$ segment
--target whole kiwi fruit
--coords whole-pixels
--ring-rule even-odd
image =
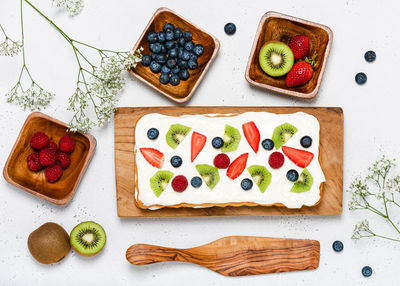
[[[37,261],[43,264],[50,264],[58,262],[64,258],[69,253],[71,248],[69,236],[65,229],[56,223],[49,222],[44,224],[35,230],[29,235],[28,240],[28,247],[31,254]]]

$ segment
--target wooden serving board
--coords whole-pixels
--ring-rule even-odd
[[[201,216],[258,216],[281,215],[339,215],[342,211],[343,185],[343,137],[344,125],[342,109],[337,107],[177,107],[130,107],[118,108],[115,113],[114,123],[116,187],[118,216],[123,217],[178,217]],[[293,113],[301,111],[313,115],[320,121],[320,158],[321,166],[327,180],[322,187],[322,194],[320,203],[312,207],[303,207],[299,209],[291,209],[276,206],[266,207],[259,206],[251,207],[235,207],[189,208],[165,208],[157,210],[147,210],[138,208],[134,202],[135,183],[134,178],[135,167],[134,162],[134,146],[135,122],[142,116],[149,113],[157,113],[175,116],[187,114],[232,113],[241,113],[250,111],[265,111],[280,114]]]

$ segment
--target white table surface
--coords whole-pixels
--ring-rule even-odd
[[[348,194],[344,194],[343,215],[330,217],[259,217],[148,219],[122,219],[117,216],[115,187],[113,123],[106,128],[94,130],[92,134],[97,138],[97,149],[90,165],[72,201],[67,206],[57,206],[37,198],[0,180],[0,285],[255,285],[398,285],[394,278],[399,274],[400,244],[378,240],[363,240],[355,243],[350,238],[354,223],[369,215],[362,212],[350,212],[347,208]],[[86,6],[79,16],[72,18],[52,7],[49,1],[33,1],[70,35],[100,47],[127,51],[132,47],[155,10],[163,5],[171,8],[217,37],[222,45],[216,60],[188,105],[193,106],[211,105],[294,106],[340,106],[345,110],[344,187],[348,186],[354,176],[366,170],[367,166],[382,153],[399,158],[399,135],[397,126],[399,119],[400,91],[398,87],[400,58],[397,22],[399,7],[398,1],[363,1],[359,0],[321,1],[232,1],[174,1],[86,0]],[[314,100],[297,100],[250,87],[243,77],[253,39],[260,18],[266,11],[276,11],[325,24],[333,30],[334,40],[320,92]],[[321,243],[321,262],[318,270],[236,278],[228,278],[196,265],[180,263],[166,263],[140,267],[131,266],[125,259],[126,248],[135,243],[147,243],[184,248],[203,244],[227,235],[248,235],[318,239]],[[57,96],[45,113],[67,122],[72,116],[66,109],[67,99],[73,91],[77,72],[71,49],[59,34],[30,8],[25,5],[26,45],[28,64],[36,80],[46,88],[55,92]],[[103,225],[107,233],[107,245],[101,254],[92,258],[84,258],[72,252],[60,263],[49,266],[39,264],[30,255],[27,248],[27,238],[30,232],[49,220],[60,224],[69,232],[78,222],[93,220]],[[15,84],[22,58],[2,58],[0,60],[0,165],[3,166],[25,119],[29,113],[12,104],[7,104],[3,95]],[[120,106],[171,106],[175,104],[127,74],[127,85],[120,98]],[[2,0],[0,6],[0,21],[12,37],[19,38],[19,0]],[[353,78],[358,71],[364,71],[368,76],[368,83],[358,87]],[[224,24],[231,21],[237,25],[237,33],[230,37],[223,32]],[[365,62],[363,55],[369,48],[377,52],[377,60],[371,64]],[[379,218],[372,218],[371,226],[383,232],[391,233]],[[331,246],[335,239],[343,240],[345,247],[342,253],[334,253]],[[362,277],[361,267],[369,264],[375,272],[369,279]]]

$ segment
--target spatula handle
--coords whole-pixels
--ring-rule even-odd
[[[128,248],[126,252],[126,259],[131,263],[135,265],[144,265],[158,262],[173,261],[186,261],[185,256],[184,250],[164,247],[154,245],[144,244],[135,244]]]

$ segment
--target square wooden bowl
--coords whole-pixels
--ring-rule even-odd
[[[76,133],[66,132],[68,125],[39,112],[34,112],[29,115],[24,124],[9,156],[4,168],[3,173],[4,178],[11,184],[24,190],[36,196],[58,205],[62,205],[68,203],[71,199],[93,155],[96,145],[96,140],[92,135],[78,132]],[[27,157],[34,151],[30,146],[30,142],[32,135],[39,131],[43,132],[57,144],[62,136],[69,135],[75,140],[75,148],[71,155],[71,163],[70,167],[64,170],[61,178],[56,183],[49,183],[46,179],[44,171],[34,172],[28,169],[27,164]]]
[[[257,31],[247,65],[245,76],[246,80],[252,85],[284,94],[296,97],[305,98],[311,98],[315,97],[319,90],[323,75],[325,70],[328,57],[331,48],[333,37],[333,33],[329,27],[316,23],[275,12],[267,12],[261,19]],[[290,38],[299,34],[303,34],[309,37],[310,41],[310,56],[317,51],[316,65],[313,76],[309,82],[302,86],[291,88],[285,86],[285,76],[274,78],[264,73],[259,64],[259,54],[260,50],[265,43],[273,40],[288,43]]]
[[[198,68],[194,70],[189,70],[190,75],[189,79],[185,81],[181,81],[179,85],[173,86],[170,84],[165,85],[160,83],[159,79],[160,73],[156,74],[151,72],[150,68],[144,66],[139,63],[136,68],[130,70],[129,72],[138,79],[152,87],[159,92],[176,102],[182,103],[188,101],[192,96],[218,53],[220,46],[219,41],[213,36],[193,24],[168,8],[159,8],[150,20],[147,26],[134,47],[135,50],[143,46],[144,50],[141,54],[150,54],[147,38],[148,33],[152,31],[161,31],[165,23],[171,23],[176,27],[180,27],[184,31],[189,30],[193,36],[193,42],[196,44],[202,44],[204,47],[204,52],[198,59]]]

